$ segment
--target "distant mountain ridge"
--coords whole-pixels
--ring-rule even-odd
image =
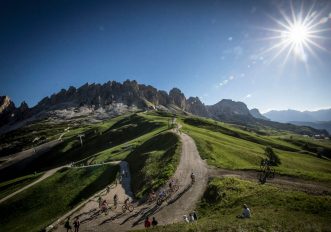
[[[331,109],[326,109],[315,111],[302,111],[304,112],[288,109],[290,110],[279,110],[281,111],[273,110],[263,114],[265,116],[270,119],[274,121],[283,122],[289,122],[293,121],[300,122],[310,122],[327,121],[331,121]]]
[[[321,131],[310,128],[304,128],[275,122],[267,121],[256,109],[251,111],[247,107],[245,103],[233,101],[229,99],[224,99],[213,105],[204,105],[198,97],[190,97],[187,99],[180,89],[176,88],[171,89],[168,94],[166,91],[159,90],[149,85],[139,84],[134,80],[127,80],[122,83],[114,81],[110,81],[104,84],[85,84],[78,88],[72,86],[48,97],[43,98],[36,106],[29,108],[24,101],[17,109],[14,104],[7,96],[1,97],[0,106],[1,111],[0,114],[0,128],[26,119],[46,117],[57,115],[61,117],[72,116],[81,116],[85,113],[96,114],[106,117],[113,115],[120,114],[126,111],[135,110],[161,109],[170,111],[175,113],[180,111],[182,112],[232,123],[244,125],[255,125],[272,127],[283,130],[289,129],[298,133],[304,133],[312,135],[317,133],[322,134],[329,134],[325,131]]]
[[[253,117],[265,120],[270,120],[270,119],[264,116],[260,113],[258,109],[254,108],[250,110],[250,112]]]

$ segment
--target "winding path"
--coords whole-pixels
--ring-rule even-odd
[[[145,203],[140,205],[135,205],[135,210],[131,213],[122,213],[120,207],[106,215],[101,214],[95,199],[97,195],[93,197],[85,205],[78,210],[70,214],[72,217],[79,217],[81,222],[80,231],[127,231],[133,229],[139,229],[143,228],[143,223],[146,216],[152,217],[156,217],[160,225],[170,224],[182,221],[183,215],[187,214],[193,211],[197,203],[203,194],[208,182],[208,178],[213,177],[228,177],[230,176],[257,181],[257,175],[256,171],[248,171],[228,170],[209,167],[201,158],[196,147],[194,140],[186,134],[180,133],[177,130],[173,133],[177,133],[180,137],[182,144],[181,156],[179,164],[175,173],[175,178],[179,179],[180,187],[178,192],[166,203],[159,207],[154,204],[149,205]],[[285,188],[294,189],[311,193],[320,194],[331,194],[331,188],[322,183],[307,181],[294,177],[278,176],[273,180],[267,182]],[[123,202],[126,197],[133,197],[130,187],[130,173],[127,178],[124,178],[122,184],[118,185],[107,194],[103,195],[103,199],[107,199],[107,202],[113,202],[112,197],[116,194],[120,197],[119,201]],[[196,175],[196,181],[192,187],[190,175],[193,171]],[[121,173],[124,168],[129,174],[129,168],[127,164],[121,166]],[[61,224],[56,231],[65,231]]]
[[[143,222],[146,216],[156,217],[160,225],[170,224],[181,221],[184,215],[193,211],[197,203],[201,197],[207,185],[208,177],[221,177],[234,176],[239,178],[257,181],[256,172],[252,171],[228,170],[210,167],[201,159],[194,141],[189,135],[176,131],[173,132],[179,134],[182,144],[180,161],[174,176],[179,180],[180,188],[175,195],[160,207],[153,204],[135,204],[135,210],[131,213],[123,213],[120,204],[118,208],[113,210],[106,215],[100,212],[97,201],[99,196],[111,203],[115,194],[119,195],[119,203],[123,202],[128,197],[133,199],[133,194],[131,190],[131,177],[128,163],[124,161],[116,162],[120,164],[120,174],[123,170],[128,174],[122,179],[121,184],[113,185],[109,192],[104,189],[94,195],[54,222],[51,226],[56,231],[66,231],[63,226],[64,220],[70,215],[72,219],[77,216],[81,222],[80,231],[124,231],[143,228]],[[307,181],[294,177],[278,176],[273,180],[267,182],[285,188],[294,189],[311,193],[320,194],[331,194],[331,188],[322,183]],[[28,188],[55,173],[57,170],[53,169],[45,173],[41,178],[22,189],[6,197],[8,198]],[[196,176],[196,181],[192,187],[190,175],[193,171]],[[7,199],[2,198],[0,203]],[[91,166],[104,165],[102,164],[97,164]],[[115,162],[108,162],[103,164],[114,163]],[[82,167],[73,167],[77,169]]]
[[[59,170],[64,167],[70,167],[68,166],[63,166],[61,167],[60,167],[49,170],[43,174],[40,178],[33,182],[14,192],[1,199],[0,200],[0,204],[5,201],[21,192],[31,187],[40,182],[56,173]]]

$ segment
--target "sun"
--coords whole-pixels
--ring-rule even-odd
[[[313,6],[305,13],[301,7],[299,11],[295,11],[292,4],[290,14],[289,14],[281,10],[280,11],[282,17],[277,19],[271,16],[271,18],[276,24],[274,28],[263,28],[273,33],[273,36],[264,39],[275,41],[272,46],[263,51],[264,55],[269,52],[274,51],[275,53],[271,60],[272,61],[277,58],[284,54],[283,63],[285,63],[291,56],[304,62],[307,63],[309,55],[314,55],[312,56],[317,57],[315,50],[316,48],[321,49],[326,51],[327,50],[320,45],[320,39],[325,38],[320,34],[327,29],[321,28],[321,12],[318,13]]]
[[[288,32],[284,33],[285,39],[286,41],[287,39],[289,43],[293,43],[295,45],[299,45],[307,42],[309,38],[309,28],[302,24],[298,23],[297,24],[292,26],[289,30]]]

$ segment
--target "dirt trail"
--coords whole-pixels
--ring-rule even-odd
[[[39,179],[27,185],[15,192],[14,192],[7,196],[1,199],[0,198],[0,203],[4,202],[5,201],[19,193],[31,187],[40,182],[56,173],[59,170],[64,167],[69,167],[67,166],[63,166],[49,170],[42,175]]]
[[[21,161],[33,159],[38,157],[42,155],[58,144],[62,143],[62,141],[60,140],[53,140],[27,150],[22,151],[8,156],[0,157],[0,161],[4,161],[0,164],[0,170],[10,166]]]
[[[282,188],[287,189],[302,191],[307,193],[319,195],[331,195],[331,187],[330,183],[314,181],[305,180],[297,177],[293,177],[275,174],[275,178],[271,179],[267,179],[266,184],[270,184],[275,185]],[[235,177],[252,181],[258,182],[257,174],[258,172],[251,170],[230,170],[217,168],[209,167],[208,173],[209,177]]]
[[[146,216],[156,217],[160,225],[177,222],[182,220],[184,214],[188,214],[194,209],[195,205],[201,197],[207,184],[208,178],[207,174],[208,170],[206,163],[200,157],[194,142],[192,138],[185,134],[178,134],[182,142],[182,150],[179,165],[175,173],[175,178],[179,179],[180,189],[173,196],[160,206],[158,206],[154,203],[150,205],[146,204],[136,205],[135,210],[131,213],[127,212],[123,214],[121,207],[123,202],[126,197],[132,197],[132,193],[130,187],[130,174],[128,168],[124,165],[121,166],[121,173],[124,168],[129,173],[127,178],[123,178],[122,184],[115,186],[107,195],[106,193],[101,197],[112,203],[114,194],[119,196],[120,207],[112,211],[107,215],[101,214],[96,201],[96,196],[90,201],[78,210],[71,214],[73,219],[78,216],[81,222],[80,231],[125,231],[133,229],[143,228],[143,223]],[[192,187],[190,175],[193,171],[196,176],[196,182]],[[62,223],[55,231],[65,231]]]
[[[96,201],[98,194],[91,198],[84,205],[73,210],[65,216],[71,215],[71,219],[78,217],[81,222],[80,231],[127,231],[133,229],[139,229],[143,228],[143,223],[146,216],[152,217],[156,217],[160,225],[170,224],[184,220],[182,216],[193,211],[197,203],[201,197],[207,185],[209,177],[225,177],[230,176],[257,181],[257,172],[253,171],[248,171],[228,170],[209,167],[201,158],[198,152],[195,144],[192,138],[185,134],[178,134],[182,142],[181,158],[174,176],[179,180],[180,186],[179,191],[166,202],[159,206],[154,203],[150,205],[145,203],[140,205],[135,204],[135,210],[131,213],[127,212],[123,213],[121,208],[124,200],[128,197],[133,197],[130,187],[130,176],[128,164],[121,161],[121,173],[123,169],[129,173],[127,177],[123,179],[122,183],[111,189],[109,193],[103,192],[101,197],[112,204],[114,194],[118,194],[120,203],[118,208],[110,211],[107,215],[100,212],[98,205]],[[283,188],[294,189],[311,193],[320,194],[328,194],[331,192],[330,187],[318,182],[312,182],[293,177],[279,176],[267,183],[279,186]],[[190,175],[193,170],[196,176],[196,182],[192,187]],[[63,222],[58,227],[56,231],[64,231]]]

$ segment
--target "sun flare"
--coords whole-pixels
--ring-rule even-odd
[[[301,10],[297,12],[293,9],[293,6],[291,6],[291,16],[283,11],[280,11],[283,19],[278,19],[271,17],[273,21],[277,23],[277,27],[273,28],[268,28],[267,30],[272,32],[274,35],[266,39],[276,41],[273,45],[264,51],[263,53],[268,53],[275,50],[275,53],[271,60],[271,61],[284,54],[283,63],[286,63],[290,56],[293,56],[302,62],[307,63],[309,54],[317,57],[314,47],[325,51],[326,49],[320,45],[320,39],[323,39],[322,32],[326,30],[326,29],[321,28],[321,12],[314,11],[312,6],[306,14]]]
[[[303,43],[307,42],[307,41],[309,37],[309,30],[305,25],[301,24],[298,23],[298,24],[292,26],[289,31],[285,33],[285,39],[292,43],[296,45],[299,45]]]

